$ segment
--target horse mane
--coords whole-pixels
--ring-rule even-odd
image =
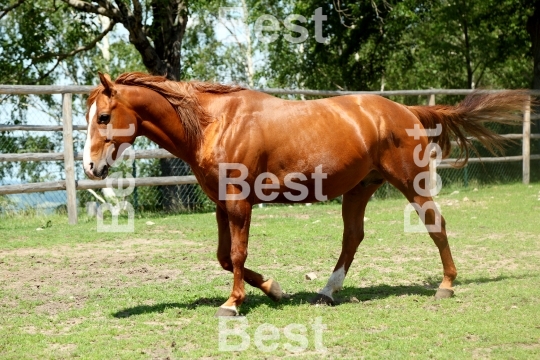
[[[201,93],[224,94],[240,91],[246,88],[234,85],[226,85],[215,83],[197,81],[179,82],[169,80],[163,76],[157,76],[139,72],[122,73],[115,81],[115,84],[144,87],[156,92],[165,98],[173,107],[176,111],[183,125],[188,141],[201,142],[203,134],[203,128],[215,120],[214,117],[203,109],[196,94]],[[97,96],[104,91],[104,86],[100,85],[92,91],[87,101],[88,105],[92,104]]]

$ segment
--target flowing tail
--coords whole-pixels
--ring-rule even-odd
[[[459,151],[458,160],[463,159],[458,166],[464,166],[468,160],[470,151],[477,152],[471,137],[475,138],[494,155],[498,152],[502,153],[507,139],[485,127],[482,123],[489,122],[516,125],[522,123],[523,119],[521,113],[529,102],[530,97],[526,91],[518,90],[511,90],[491,94],[471,93],[462,102],[455,106],[440,105],[434,106],[409,106],[408,108],[421,122],[425,129],[435,129],[437,124],[442,124],[442,133],[429,139],[440,146],[444,157],[448,157],[451,150],[451,140],[456,140]]]

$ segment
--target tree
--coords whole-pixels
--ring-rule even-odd
[[[77,12],[62,4],[58,5],[54,1],[40,0],[34,1],[18,0],[12,4],[0,5],[0,64],[0,78],[4,84],[51,84],[59,79],[63,66],[64,70],[76,61],[78,55],[91,51],[100,40],[109,33],[113,26],[102,31],[88,14]]]
[[[396,28],[393,32],[387,31],[383,20],[391,10],[391,5],[384,1],[366,1],[356,2],[309,0],[292,2],[294,13],[302,16],[309,22],[302,24],[310,31],[306,41],[298,43],[291,42],[284,36],[279,37],[271,46],[269,54],[270,59],[269,70],[270,86],[320,89],[361,90],[376,89],[380,87],[385,61],[400,35]],[[311,20],[317,11],[327,18],[322,23],[322,33],[316,34],[316,22]],[[298,37],[295,32],[287,31],[287,35]]]
[[[530,43],[525,27],[528,16],[533,13],[530,1],[498,0],[448,0],[444,1],[424,0],[334,1],[307,0],[294,2],[294,11],[309,19],[319,7],[328,18],[323,24],[323,35],[327,38],[325,42],[317,42],[312,33],[305,43],[293,44],[281,37],[272,45],[269,69],[273,85],[320,89],[373,90],[390,89],[412,89],[436,87],[453,88],[491,87],[529,87],[532,71]],[[305,26],[314,26],[312,22]]]
[[[388,71],[386,77],[390,87],[423,88],[433,87],[456,88],[492,87],[501,88],[518,88],[529,87],[532,70],[530,44],[524,25],[531,10],[526,3],[510,0],[478,0],[474,1],[450,0],[444,2],[407,0],[395,5],[387,22],[393,26],[394,19],[407,19],[407,28],[387,64]]]
[[[110,19],[111,29],[118,23],[123,25],[129,31],[129,40],[141,55],[142,62],[150,73],[165,76],[172,80],[179,80],[181,69],[180,65],[182,40],[185,32],[188,16],[187,0],[159,0],[145,1],[133,0],[129,2],[117,1],[93,1],[89,2],[80,0],[62,0],[65,4],[82,13],[106,16]]]

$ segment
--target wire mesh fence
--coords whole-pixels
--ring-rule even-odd
[[[113,191],[109,189],[77,191],[77,203],[80,211],[85,211],[88,207],[105,201],[112,203],[126,200],[132,205],[136,212],[146,211],[153,212],[190,212],[210,209],[214,206],[198,185],[185,185],[136,187],[129,193]],[[0,95],[0,125],[61,125],[62,108],[60,95]],[[522,178],[522,161],[482,163],[469,163],[466,167],[458,169],[439,169],[438,173],[443,181],[443,188],[475,187],[496,183],[519,182]],[[63,152],[62,131],[17,131],[0,131],[0,154],[43,153]],[[0,162],[0,185],[4,185],[64,180],[64,161],[28,161],[24,162]],[[0,196],[0,214],[27,212],[38,213],[65,212],[66,207],[66,195],[64,190],[38,193]],[[124,177],[150,177],[191,175],[191,169],[179,159],[139,159],[129,163],[123,163],[111,170],[111,176]],[[84,95],[76,95],[74,99],[73,112],[75,125],[86,125],[84,114],[86,110]],[[407,104],[427,104],[426,96],[395,96],[391,99]],[[74,152],[82,152],[86,137],[86,131],[74,131]],[[508,144],[505,156],[522,155],[522,142],[518,140]],[[386,184],[374,195],[381,198],[401,196],[396,190]],[[540,181],[540,160],[531,160],[531,181]],[[155,149],[156,145],[144,138],[139,138],[134,145],[136,150]],[[499,133],[521,133],[522,128],[499,125],[492,128]],[[437,102],[455,103],[461,100],[462,96],[441,96]],[[531,139],[531,154],[540,154],[540,139]],[[76,161],[76,180],[85,179],[81,161]],[[530,133],[540,133],[540,121],[534,119]],[[478,155],[485,157],[494,156],[485,149],[478,147]],[[456,157],[457,153],[452,153],[449,157]]]
[[[133,206],[136,212],[188,212],[208,210],[212,207],[211,202],[198,185],[194,184],[186,184],[184,185],[158,186],[147,186],[135,187],[130,191],[104,189],[100,191],[82,190],[77,191],[78,202],[86,207],[86,203],[98,203],[102,201],[114,203],[121,201],[127,201]],[[123,178],[135,177],[183,176],[192,174],[188,165],[178,159],[138,159],[129,164],[115,167],[111,169],[109,176]],[[144,149],[138,141],[134,146],[138,149]]]

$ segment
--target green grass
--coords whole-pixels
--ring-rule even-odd
[[[215,310],[229,295],[233,277],[220,268],[215,258],[217,231],[212,213],[136,218],[134,233],[97,233],[95,219],[81,218],[78,226],[68,226],[65,216],[0,218],[0,359],[83,358],[87,359],[246,358],[276,358],[287,356],[310,358],[518,358],[527,359],[540,357],[540,202],[540,183],[529,186],[516,184],[461,190],[459,194],[443,193],[436,199],[441,205],[458,271],[454,298],[437,302],[432,298],[443,274],[437,250],[427,234],[412,234],[403,232],[404,199],[374,200],[368,205],[365,240],[361,245],[341,291],[335,297],[341,303],[336,307],[311,306],[307,303],[325,283],[339,255],[342,229],[339,204],[254,209],[247,266],[279,281],[288,297],[275,305],[258,290],[247,286],[248,299],[240,311],[246,316],[251,343],[247,350],[233,354],[220,352],[218,346],[218,319],[214,318]],[[297,346],[298,342],[286,339],[282,330],[291,323],[307,326],[308,349],[294,355],[283,348],[287,342]],[[280,339],[263,344],[277,343],[279,348],[269,353],[261,352],[254,343],[256,328],[265,322],[279,328]],[[316,352],[312,325],[318,316],[327,327],[322,336],[327,353]],[[311,282],[303,279],[307,272],[314,272],[318,277]],[[50,227],[36,231],[49,221]]]

